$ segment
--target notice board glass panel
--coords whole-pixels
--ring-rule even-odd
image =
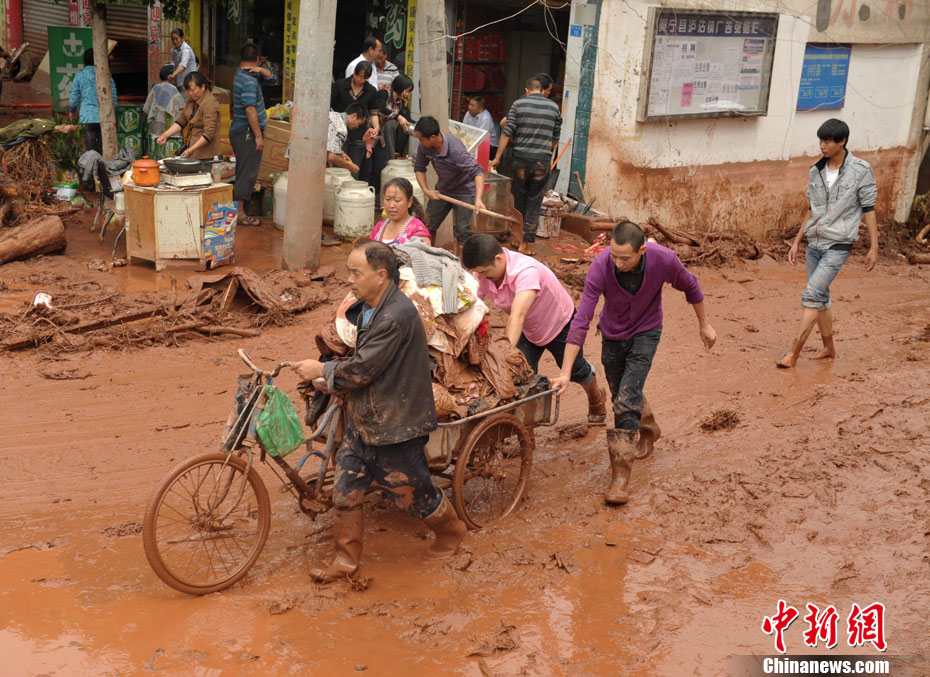
[[[797,104],[797,110],[813,110],[840,109],[844,107],[851,48],[849,45],[835,45],[807,44],[801,74]]]
[[[645,95],[640,97],[640,121],[689,118],[763,115],[767,113],[770,80],[779,15],[773,13],[708,11],[662,7],[650,9],[651,40],[647,42],[645,58],[648,80]]]

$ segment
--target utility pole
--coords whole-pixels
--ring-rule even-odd
[[[417,4],[418,9],[417,24],[417,45],[420,68],[420,86],[421,114],[435,116],[441,129],[447,130],[449,125],[448,111],[450,102],[448,88],[448,74],[446,56],[448,39],[443,37],[446,33],[444,0],[419,0]]]
[[[291,117],[291,138],[282,265],[287,270],[318,269],[320,261],[326,156],[335,28],[336,0],[300,0],[300,7],[294,95],[294,106]]]
[[[118,144],[116,120],[116,114],[113,104],[113,92],[111,86],[111,74],[108,60],[109,56],[106,20],[106,5],[98,2],[93,2],[92,28],[95,76],[102,142],[103,157],[107,160],[115,158],[118,152]]]

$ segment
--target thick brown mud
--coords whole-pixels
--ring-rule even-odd
[[[855,255],[833,285],[837,359],[812,362],[816,337],[793,370],[774,369],[796,331],[803,270],[763,261],[712,270],[696,268],[719,339],[714,351],[704,352],[693,313],[679,293],[666,290],[664,335],[645,390],[664,433],[651,457],[634,465],[631,503],[620,508],[605,506],[600,495],[608,480],[603,429],[584,430],[585,395],[574,385],[562,400],[560,426],[538,430],[529,492],[516,512],[492,528],[470,533],[456,557],[440,564],[423,559],[430,531],[372,494],[365,503],[364,585],[314,585],[307,572],[330,558],[329,513],[311,523],[266,467],[261,472],[272,496],[272,531],[260,559],[243,581],[224,592],[197,598],[177,593],[163,584],[147,565],[139,532],[146,501],[160,478],[181,459],[216,448],[242,366],[234,352],[242,346],[261,364],[316,355],[311,336],[333,309],[328,303],[289,326],[266,328],[262,337],[56,355],[37,351],[0,354],[0,408],[7,426],[0,444],[0,647],[5,674],[101,675],[134,674],[190,675],[369,674],[726,675],[731,656],[773,654],[773,640],[759,629],[781,598],[804,612],[804,603],[837,606],[843,626],[851,604],[884,603],[887,656],[909,656],[903,674],[926,674],[930,659],[926,636],[930,478],[930,345],[929,270],[884,262],[868,275]],[[25,279],[41,265],[35,261],[0,267],[0,281],[22,292],[0,292],[2,313],[38,290]],[[107,273],[127,289],[169,289],[167,276],[136,266]],[[785,633],[790,653],[825,653],[803,647],[801,619]],[[707,432],[701,424],[718,411],[734,412],[737,424]],[[602,378],[599,338],[591,331],[586,351]],[[837,653],[875,653],[871,647],[848,649],[842,627]],[[277,383],[294,396],[297,377],[286,372]],[[69,258],[92,258],[89,246],[74,246]],[[554,376],[555,364],[546,356],[540,370]]]

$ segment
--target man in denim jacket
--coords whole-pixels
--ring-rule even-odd
[[[823,158],[811,166],[807,196],[810,206],[788,253],[788,261],[795,266],[797,252],[802,236],[807,238],[806,262],[808,283],[801,295],[803,308],[800,326],[793,346],[776,365],[782,368],[793,368],[816,322],[821,334],[824,348],[813,359],[834,358],[836,354],[833,338],[829,286],[848,257],[859,234],[859,223],[864,219],[869,231],[870,247],[866,257],[865,268],[867,272],[875,268],[878,252],[877,227],[874,209],[877,195],[876,183],[870,165],[852,154],[846,149],[849,133],[847,124],[837,119],[830,119],[821,125],[817,133]]]

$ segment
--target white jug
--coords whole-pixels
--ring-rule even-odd
[[[334,232],[336,236],[344,240],[353,240],[360,236],[368,235],[373,227],[374,223],[375,189],[362,181],[346,181],[335,187],[335,205]]]
[[[353,181],[352,176],[348,169],[337,167],[330,167],[325,169],[324,189],[323,221],[327,223],[333,223],[335,215],[335,188],[342,183],[348,181]]]
[[[273,188],[274,201],[273,214],[273,223],[276,228],[283,231],[285,227],[287,188],[288,184],[288,173],[283,171],[276,181]]]

